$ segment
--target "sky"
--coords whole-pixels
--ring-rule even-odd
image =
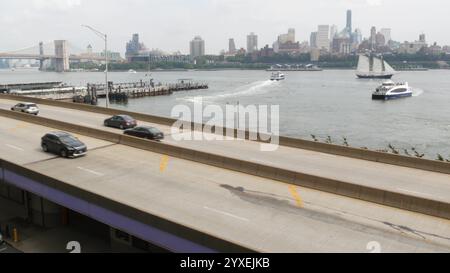
[[[228,38],[234,38],[238,47],[246,47],[246,34],[254,31],[259,37],[259,47],[273,43],[279,34],[286,33],[288,28],[295,28],[297,41],[308,41],[311,32],[316,30],[319,24],[337,25],[341,29],[345,28],[346,10],[353,9],[353,26],[361,29],[364,36],[368,36],[372,26],[392,29],[392,39],[399,41],[412,41],[418,39],[419,34],[426,33],[428,42],[437,42],[442,45],[450,44],[450,34],[446,28],[450,23],[450,1],[446,0],[277,0],[116,0],[17,0],[11,1],[1,0],[0,7],[0,52],[6,52],[36,45],[41,41],[47,42],[59,39],[67,40],[73,45],[81,50],[91,43],[95,51],[102,51],[104,47],[103,41],[81,25],[86,24],[108,34],[110,49],[124,54],[126,42],[130,40],[133,33],[139,33],[141,40],[149,48],[161,49],[167,52],[189,53],[189,41],[198,34],[206,41],[206,54],[217,54],[223,49],[228,49]]]

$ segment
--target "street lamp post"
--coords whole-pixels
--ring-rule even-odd
[[[107,52],[108,46],[107,39],[107,35],[95,29],[90,26],[86,25],[82,25],[82,27],[85,27],[89,29],[95,33],[98,36],[104,40],[105,44],[105,53],[104,51],[105,57],[105,67],[106,65],[105,74],[105,79],[106,101],[106,108],[110,107],[109,106],[109,94],[108,75],[108,50]]]

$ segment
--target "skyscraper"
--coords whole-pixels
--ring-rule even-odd
[[[370,42],[370,43],[372,47],[376,44],[376,35],[377,33],[376,28],[374,25],[371,29]]]
[[[235,42],[233,38],[230,38],[229,41],[229,48],[228,53],[233,54],[237,53],[236,52],[236,49]]]
[[[319,33],[315,32],[312,32],[310,36],[310,47],[313,48],[317,48],[317,34]]]
[[[247,51],[248,53],[252,53],[258,50],[258,36],[256,35],[252,32],[247,37]]]
[[[196,36],[190,43],[190,54],[191,58],[195,58],[197,57],[204,56],[205,54],[205,42],[200,36]]]
[[[287,38],[288,42],[295,43],[295,30],[294,28],[290,28],[288,31]]]
[[[384,28],[380,30],[380,33],[384,36],[385,40],[386,44],[387,43],[392,39],[391,36],[391,29],[389,28]]]
[[[347,15],[346,26],[347,32],[350,36],[351,35],[353,30],[352,29],[352,12],[351,10],[347,10]]]
[[[330,28],[330,40],[332,41],[334,37],[338,34],[338,27],[336,25],[332,25]]]
[[[139,34],[133,34],[132,39],[126,45],[126,58],[131,61],[132,57],[139,55],[139,54],[141,51],[145,51],[146,49],[145,45],[139,41]]]
[[[329,29],[330,29],[329,25],[319,25],[318,28],[317,37],[316,42],[317,40],[317,48],[321,50],[324,50],[329,51],[330,49],[330,44],[329,33],[330,33]]]
[[[353,43],[360,44],[362,41],[362,31],[358,28],[356,28],[352,36]]]

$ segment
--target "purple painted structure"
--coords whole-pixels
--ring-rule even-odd
[[[214,253],[218,251],[207,247],[185,239],[178,236],[140,222],[110,210],[101,207],[97,205],[65,193],[59,190],[44,185],[39,182],[3,168],[0,168],[2,176],[2,180],[7,183],[40,196],[53,202],[77,212],[115,228],[122,230],[139,238],[152,243],[173,252],[182,253]]]

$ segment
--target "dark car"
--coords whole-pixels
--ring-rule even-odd
[[[42,137],[41,142],[41,146],[44,152],[51,152],[59,155],[63,157],[79,157],[85,155],[87,152],[87,146],[75,137],[68,133],[64,132],[53,132],[49,133]]]
[[[136,137],[149,139],[154,140],[160,140],[164,139],[164,133],[157,129],[157,128],[145,126],[141,126],[131,129],[125,130],[124,134]]]
[[[116,115],[104,121],[104,125],[108,127],[113,127],[123,129],[133,128],[137,126],[137,124],[136,120],[131,117],[127,115]]]

